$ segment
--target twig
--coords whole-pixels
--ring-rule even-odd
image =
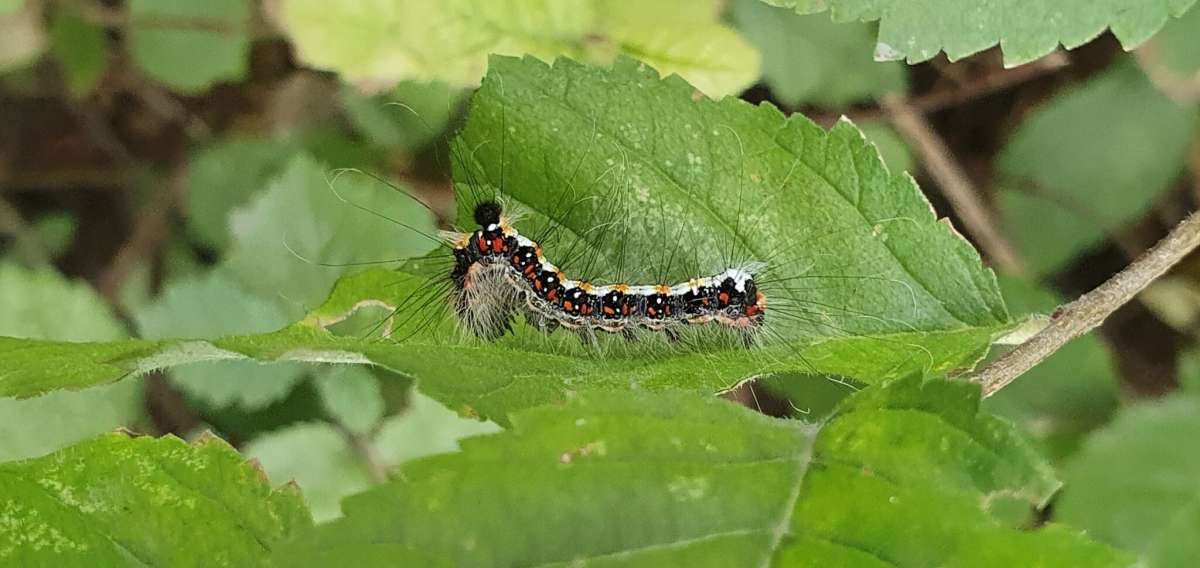
[[[366,469],[368,474],[375,483],[382,483],[388,480],[387,469],[382,458],[368,437],[352,430],[338,420],[331,419],[332,424],[343,436],[362,462]]]
[[[169,214],[180,203],[186,182],[187,166],[181,163],[171,174],[167,181],[167,187],[157,193],[151,202],[142,208],[135,223],[133,232],[120,248],[108,268],[99,278],[97,287],[104,298],[113,299],[127,275],[136,267],[138,261],[157,249],[167,236],[167,225]]]
[[[1200,97],[1200,73],[1183,73],[1173,70],[1162,61],[1158,53],[1158,48],[1155,42],[1152,40],[1133,52],[1136,61],[1148,78],[1158,90],[1179,104],[1185,106],[1194,104]]]
[[[1087,332],[1098,326],[1111,314],[1200,245],[1200,212],[1193,212],[1161,241],[1125,269],[1090,292],[1057,310],[1046,327],[1030,339],[992,363],[973,376],[972,380],[981,383],[984,396],[992,395],[1063,346],[1066,342]]]
[[[970,80],[961,86],[934,90],[908,99],[909,106],[923,114],[934,112],[1001,91],[1061,69],[1069,64],[1068,58],[1061,52],[1054,52],[1039,60],[1013,69],[1004,69]],[[881,108],[871,108],[844,113],[856,122],[877,118],[886,112]],[[822,124],[833,124],[841,114],[817,114],[810,115],[811,119]]]
[[[980,198],[979,194],[953,157],[945,143],[922,116],[896,94],[887,94],[881,100],[881,104],[888,114],[892,122],[910,144],[915,146],[930,174],[937,182],[957,214],[961,217],[967,229],[978,241],[981,247],[1003,272],[1016,275],[1024,273],[1024,265],[1012,246],[999,230],[994,218]]]

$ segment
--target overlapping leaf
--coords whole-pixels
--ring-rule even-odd
[[[1031,61],[1050,52],[1060,44],[1068,48],[1078,47],[1110,28],[1127,49],[1132,49],[1158,31],[1170,18],[1183,15],[1196,0],[1010,0],[990,2],[963,2],[952,0],[763,0],[772,5],[791,7],[804,14],[830,10],[835,21],[880,21],[879,39],[875,52],[877,59],[888,60],[906,59],[911,63],[927,60],[944,51],[952,61],[999,44],[1005,55],[1005,65],[1014,66]]]
[[[663,394],[617,393],[585,395],[562,406],[543,407],[517,414],[512,431],[462,441],[462,452],[408,462],[394,481],[346,500],[345,518],[299,536],[279,553],[282,563],[316,566],[353,553],[386,559],[389,550],[417,550],[453,565],[523,566],[792,565],[926,566],[933,565],[1123,565],[1129,559],[1072,531],[1054,525],[1030,532],[1010,523],[1022,521],[997,514],[1004,503],[1041,507],[1058,485],[1047,466],[1005,423],[977,413],[979,398],[975,385],[912,377],[857,393],[842,404],[832,417],[818,425],[771,419],[722,400]]]

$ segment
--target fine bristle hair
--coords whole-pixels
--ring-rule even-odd
[[[495,201],[488,200],[478,203],[474,210],[474,220],[480,226],[486,226],[499,224],[502,209],[499,203]]]

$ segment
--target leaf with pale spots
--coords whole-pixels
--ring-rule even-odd
[[[173,437],[156,438],[108,434],[36,459],[0,464],[0,565],[25,566],[234,566],[261,565],[272,548],[295,532],[311,524],[311,517],[298,491],[290,485],[272,491],[261,471],[220,440],[209,436],[191,445]]]
[[[386,564],[388,550],[419,550],[452,566],[694,566],[881,565],[900,566],[1059,565],[1126,566],[1130,559],[1069,529],[1051,525],[1033,531],[1022,527],[1033,507],[1043,507],[1058,486],[1048,465],[1004,422],[978,412],[979,390],[973,384],[912,377],[856,393],[819,425],[768,418],[727,401],[672,394],[598,393],[516,414],[510,431],[462,440],[460,452],[421,459],[404,465],[394,480],[344,501],[345,518],[300,534],[277,552],[280,565],[326,565],[349,550]],[[1007,513],[1015,504],[1024,513],[1018,519]]]

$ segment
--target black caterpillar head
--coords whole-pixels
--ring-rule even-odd
[[[500,204],[494,201],[483,201],[476,205],[474,212],[474,219],[477,224],[484,227],[499,224],[502,210]]]

